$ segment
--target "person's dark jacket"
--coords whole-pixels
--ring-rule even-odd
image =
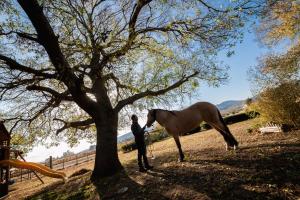
[[[145,127],[141,128],[141,126],[137,123],[139,122],[133,122],[133,124],[131,126],[131,130],[133,134],[135,137],[135,142],[138,144],[144,143],[144,133]]]

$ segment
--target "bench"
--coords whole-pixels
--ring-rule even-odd
[[[271,133],[282,132],[282,129],[280,125],[272,124],[268,124],[264,127],[259,128],[259,131],[262,133]]]

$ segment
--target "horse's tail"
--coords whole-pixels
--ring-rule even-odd
[[[220,111],[218,109],[217,112],[218,110],[218,115],[220,120],[222,123],[224,127],[225,128],[224,133],[223,135],[225,140],[229,145],[233,147],[234,146],[238,147],[236,146],[238,146],[238,142],[237,141],[234,137],[230,131],[223,118],[221,115]]]

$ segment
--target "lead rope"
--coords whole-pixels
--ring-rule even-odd
[[[147,152],[148,152],[150,157],[152,158],[150,159],[155,159],[155,158],[154,154],[153,156],[154,146],[151,139],[150,134],[148,131],[145,131],[146,136],[147,134],[147,142],[148,140],[147,148]]]

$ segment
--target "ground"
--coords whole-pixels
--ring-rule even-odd
[[[284,133],[261,134],[257,133],[247,133],[246,129],[252,126],[256,121],[250,120],[228,126],[240,144],[240,148],[236,151],[226,151],[223,139],[215,130],[211,130],[187,136],[181,137],[182,146],[186,156],[186,161],[181,163],[177,162],[178,154],[174,141],[170,138],[153,145],[153,153],[156,159],[150,159],[155,169],[146,173],[138,173],[136,161],[136,151],[124,154],[120,152],[120,159],[125,167],[125,171],[113,177],[104,180],[100,183],[94,185],[89,180],[90,172],[70,178],[67,183],[52,180],[48,185],[28,183],[28,187],[20,186],[10,193],[9,199],[16,199],[21,197],[29,199],[110,199],[122,200],[143,199],[213,199],[299,199],[300,195],[300,131],[295,131]],[[79,167],[92,169],[93,163],[88,163]],[[68,176],[79,168],[67,171]]]

